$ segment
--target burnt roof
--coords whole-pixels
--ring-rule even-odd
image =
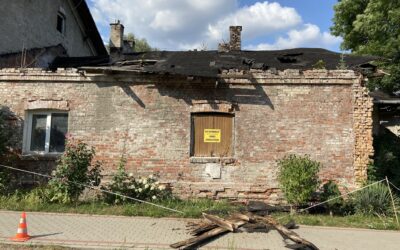
[[[105,56],[97,56],[75,57],[58,57],[53,60],[49,67],[50,69],[63,68],[76,68],[84,66],[94,66],[109,65],[109,56],[107,55]]]
[[[99,58],[94,57],[85,59],[73,58],[62,58],[56,61],[52,66],[53,68],[62,67],[96,66],[111,67],[115,70],[140,70],[151,73],[176,74],[181,75],[211,77],[216,77],[222,70],[227,69],[249,70],[250,69],[274,69],[278,70],[293,69],[306,70],[313,69],[315,64],[320,60],[324,61],[326,69],[331,70],[336,69],[341,60],[341,54],[323,49],[309,48],[299,48],[295,49],[268,51],[233,51],[229,52],[207,51],[157,51],[125,54],[124,59],[113,63],[105,64],[104,60],[97,64]],[[345,55],[344,58],[347,68],[355,70],[374,67],[370,62],[378,58],[371,56],[365,56]]]
[[[108,55],[108,53],[105,47],[96,25],[90,11],[86,2],[86,0],[82,1],[83,0],[72,0],[74,6],[82,21],[84,28],[85,32],[90,39],[98,55]]]

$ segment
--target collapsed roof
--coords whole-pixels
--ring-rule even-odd
[[[232,51],[228,52],[208,51],[159,51],[123,54],[121,60],[111,62],[107,57],[65,58],[58,58],[53,63],[51,68],[66,67],[77,67],[90,66],[93,70],[132,71],[139,71],[148,73],[167,74],[171,74],[206,77],[217,77],[224,69],[234,69],[243,70],[258,69],[262,70],[273,69],[279,70],[292,69],[306,70],[313,69],[318,61],[322,60],[327,70],[336,70],[342,59],[342,54],[323,49],[311,48],[298,48],[294,49],[267,51]],[[375,70],[375,66],[369,63],[378,58],[371,56],[366,56],[344,55],[344,61],[347,68],[358,71]]]

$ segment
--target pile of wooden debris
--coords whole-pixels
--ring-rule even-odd
[[[314,244],[303,238],[302,238],[296,233],[290,230],[296,224],[292,223],[284,226],[272,217],[268,215],[259,215],[259,213],[247,211],[249,212],[236,213],[224,219],[214,215],[203,213],[204,219],[197,223],[191,223],[187,225],[190,231],[190,234],[195,237],[169,245],[173,248],[184,248],[189,249],[204,242],[224,233],[233,232],[252,231],[256,229],[264,229],[264,232],[268,232],[269,228],[277,230],[283,237],[291,240],[296,243],[294,248],[310,249],[314,250],[319,249]],[[243,230],[244,227],[247,230]]]

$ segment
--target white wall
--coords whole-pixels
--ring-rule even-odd
[[[79,25],[77,12],[73,8],[73,4],[68,0],[0,0],[0,54],[18,52],[22,50],[23,46],[28,49],[33,48],[38,48],[62,44],[67,51],[69,56],[88,56],[95,55],[95,50],[91,49],[90,39],[84,40],[84,35],[82,30]],[[61,7],[64,10],[66,18],[66,30],[64,35],[59,32],[56,28],[57,20],[57,14]]]

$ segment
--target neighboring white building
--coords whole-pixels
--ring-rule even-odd
[[[0,0],[0,67],[47,67],[55,57],[60,56],[74,57],[93,56],[107,56],[107,52],[85,0],[15,0],[11,1],[5,0]]]

